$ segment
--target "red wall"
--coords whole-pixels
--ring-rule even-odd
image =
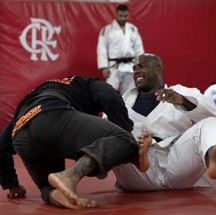
[[[18,1],[0,0],[0,131],[11,117],[18,102],[24,95],[41,82],[50,78],[55,78],[75,74],[97,76],[101,77],[96,65],[96,47],[98,34],[102,26],[111,21],[112,21],[117,3],[74,2],[66,1]],[[203,92],[212,81],[216,81],[214,64],[216,60],[216,1],[212,0],[131,0],[128,4],[131,16],[131,21],[138,26],[143,39],[146,52],[156,53],[162,57],[165,69],[164,74],[165,80],[169,85],[179,83],[192,87],[197,87]],[[47,25],[43,23],[32,23],[31,18],[36,18],[48,21],[51,25],[51,29],[61,27],[61,31],[57,34],[57,30],[53,32],[46,31]],[[19,39],[21,35],[23,40],[28,48],[35,52],[34,56],[23,47]],[[52,60],[45,50],[50,51],[56,59]],[[35,36],[37,43],[32,43],[32,38]],[[31,56],[38,60],[31,60]],[[41,41],[45,38],[45,44]],[[27,32],[25,36],[23,32]]]

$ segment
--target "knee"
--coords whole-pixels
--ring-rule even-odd
[[[208,117],[202,120],[201,121],[202,125],[204,126],[208,125],[206,126],[216,126],[216,117],[211,116],[213,117]]]
[[[198,129],[200,134],[203,134],[208,135],[210,133],[215,133],[216,129],[216,117],[208,117],[204,119],[199,122],[195,125],[195,128]]]

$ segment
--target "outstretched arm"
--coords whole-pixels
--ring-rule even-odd
[[[13,126],[12,120],[5,128],[2,133],[0,137],[0,183],[1,185],[4,190],[9,189],[8,196],[10,198],[18,197],[22,197],[25,196],[26,192],[25,188],[21,185],[19,184],[18,179],[14,165],[13,154],[14,156],[15,152],[12,146],[12,140],[11,133]]]
[[[117,90],[116,90],[110,85],[104,82],[105,81],[95,80],[91,85],[90,89],[93,101],[95,102],[95,106],[96,106],[100,107],[103,112],[107,115],[109,120],[114,123],[126,130],[130,132],[132,131],[133,127],[133,123],[131,119],[129,118],[127,109],[123,100],[123,99]]]
[[[185,98],[185,97],[171,89],[161,89],[156,92],[157,99],[158,101],[167,102],[176,105],[183,105],[186,110],[190,111],[196,108],[196,105],[191,102]]]

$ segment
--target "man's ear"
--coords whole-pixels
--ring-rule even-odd
[[[157,66],[156,69],[156,74],[158,75],[162,75],[162,71],[163,71],[161,67],[159,66]]]

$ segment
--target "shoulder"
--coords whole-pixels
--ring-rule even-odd
[[[112,23],[108,24],[103,27],[102,28],[100,31],[100,35],[104,36],[104,35],[112,29]]]
[[[216,84],[213,84],[209,86],[205,91],[205,92],[208,91],[216,91]]]
[[[216,84],[210,86],[204,91],[204,95],[208,97],[213,98],[215,99],[216,97]]]
[[[133,32],[137,32],[138,30],[138,28],[133,24],[129,22],[128,21],[127,25],[129,29]]]

